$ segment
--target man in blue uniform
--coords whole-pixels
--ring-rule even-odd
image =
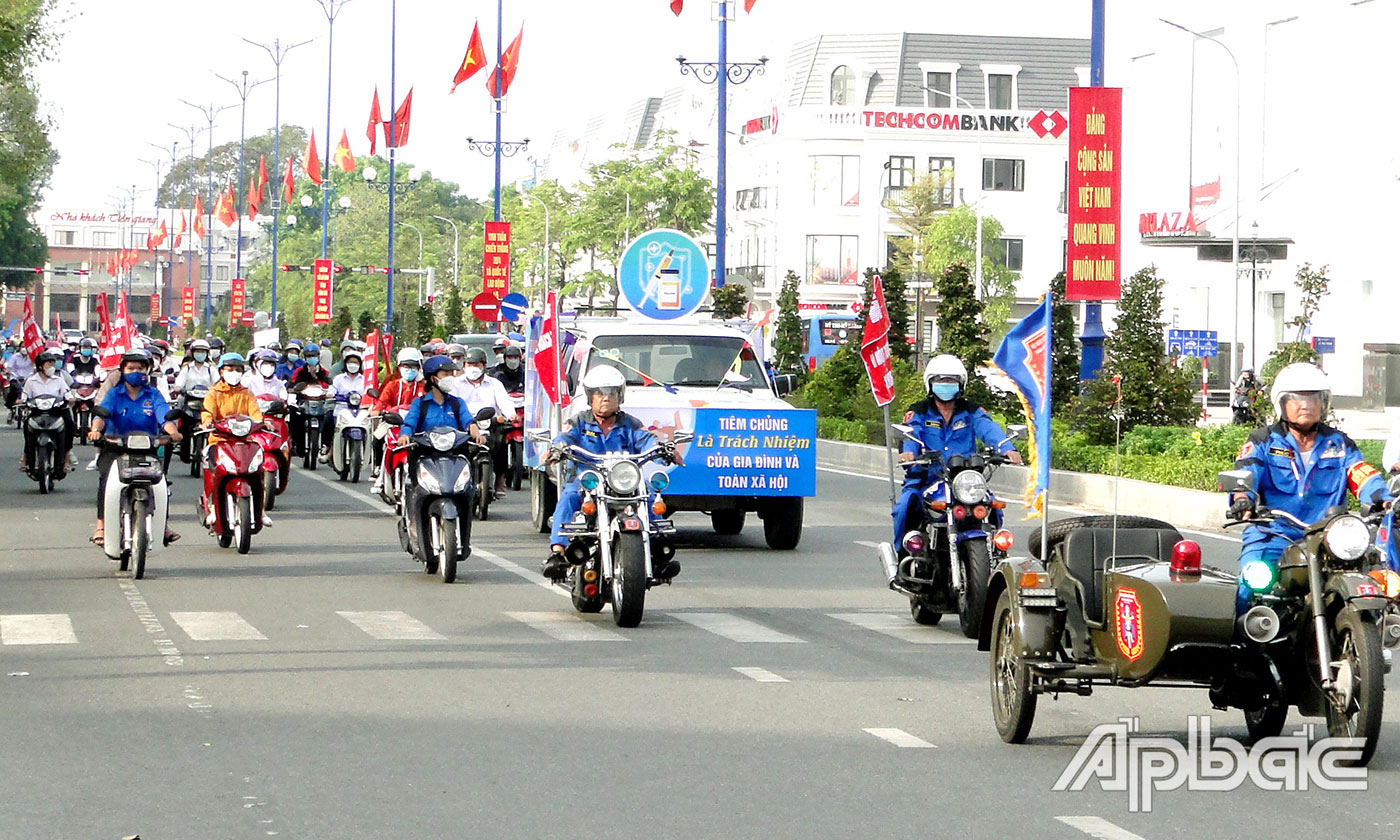
[[[1003,430],[985,410],[961,397],[967,382],[966,368],[960,360],[950,354],[934,356],[926,365],[923,377],[928,398],[911,406],[905,417],[905,423],[913,427],[923,447],[940,454],[944,461],[954,455],[968,456],[974,454],[979,443],[993,447],[1013,464],[1021,464],[1021,456]],[[927,468],[914,468],[906,473],[902,493],[893,510],[894,530],[894,545],[899,546],[905,534],[919,526],[921,513],[920,500],[922,492],[938,475]],[[920,444],[906,439],[899,460],[903,463],[920,455]]]

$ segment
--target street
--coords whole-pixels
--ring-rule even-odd
[[[823,470],[798,551],[768,552],[755,517],[740,537],[716,537],[700,514],[679,514],[681,575],[673,586],[651,590],[642,627],[619,630],[608,612],[583,617],[537,574],[547,538],[529,532],[527,492],[511,493],[473,530],[474,554],[452,586],[425,574],[398,547],[391,510],[358,485],[298,469],[249,556],[219,549],[194,521],[196,483],[176,461],[171,519],[183,540],[150,559],[145,580],[133,581],[90,544],[96,473],[78,470],[46,497],[15,468],[21,435],[7,425],[0,437],[0,714],[0,838],[442,838],[949,837],[1140,838],[1380,836],[1395,832],[1387,795],[1400,783],[1400,712],[1393,675],[1381,745],[1369,769],[1368,793],[1240,791],[1157,793],[1151,813],[1131,813],[1122,791],[1054,792],[1051,787],[1095,725],[1136,715],[1142,733],[1186,740],[1186,716],[1211,712],[1204,691],[1103,689],[1089,697],[1043,698],[1029,743],[1010,747],[997,737],[988,705],[988,656],[958,634],[954,618],[933,629],[912,623],[903,597],[885,589],[871,543],[889,538],[887,487],[881,480]],[[1237,543],[1230,536],[1198,535],[1208,563],[1232,570]],[[1237,711],[1212,713],[1216,734],[1245,739],[1243,718]],[[1036,526],[1012,510],[1019,552]]]

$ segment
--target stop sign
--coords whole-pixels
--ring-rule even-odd
[[[241,316],[241,325],[247,327],[251,327],[255,325],[255,313],[248,311]]]
[[[474,317],[485,322],[496,322],[499,318],[499,310],[500,302],[491,292],[483,291],[474,297],[471,303],[471,310]]]

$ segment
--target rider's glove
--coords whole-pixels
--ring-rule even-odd
[[[1253,509],[1253,503],[1246,497],[1239,497],[1230,507],[1228,513],[1229,518],[1237,520],[1242,518],[1243,514]]]

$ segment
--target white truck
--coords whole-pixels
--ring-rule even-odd
[[[739,535],[750,511],[762,520],[766,543],[772,549],[791,550],[800,542],[805,497],[815,495],[816,453],[816,412],[792,407],[780,398],[792,390],[792,376],[769,376],[762,362],[761,329],[750,332],[719,322],[704,320],[665,321],[565,315],[559,325],[562,406],[553,406],[541,386],[533,359],[537,333],[532,329],[527,350],[525,425],[531,429],[549,428],[556,436],[571,416],[587,409],[579,384],[585,371],[602,364],[622,370],[628,381],[623,410],[639,419],[663,440],[678,431],[694,432],[694,439],[679,450],[686,466],[650,466],[647,472],[666,470],[671,483],[664,494],[667,510],[707,512],[717,534]],[[532,526],[547,534],[557,497],[560,467],[541,468],[543,447],[527,443],[526,463],[530,468]]]

